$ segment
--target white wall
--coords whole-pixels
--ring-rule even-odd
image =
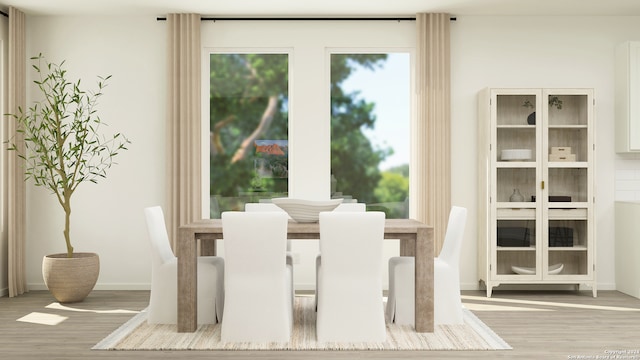
[[[166,56],[166,24],[151,17],[113,17],[27,17],[28,39],[27,57],[43,53],[50,61],[58,62],[64,59],[71,78],[81,78],[84,86],[93,89],[97,75],[113,75],[98,107],[102,120],[108,124],[107,131],[124,133],[132,142],[128,151],[123,152],[116,160],[119,164],[112,167],[107,175],[107,179],[97,184],[86,183],[80,186],[72,201],[71,234],[76,251],[91,251],[100,254],[101,268],[97,289],[113,289],[149,288],[151,264],[145,223],[142,209],[147,206],[164,205],[165,172],[164,157],[165,136]],[[41,269],[42,256],[50,253],[66,251],[62,234],[64,215],[54,196],[42,188],[28,186],[27,280],[31,289],[43,288]],[[30,88],[28,102],[32,102],[37,94]],[[34,72],[29,71],[27,76],[32,77]]]
[[[82,76],[87,85],[96,74],[110,74],[114,77],[101,102],[101,113],[112,129],[126,133],[133,142],[130,150],[122,155],[105,182],[81,188],[75,200],[73,218],[73,236],[78,250],[95,251],[101,255],[102,269],[97,288],[148,288],[150,273],[142,207],[164,203],[164,171],[163,157],[165,136],[165,23],[146,17],[28,17],[29,56],[43,51],[53,61],[66,59],[71,75]],[[476,263],[476,169],[474,152],[477,142],[477,92],[485,87],[593,87],[596,93],[597,189],[597,275],[600,289],[614,289],[613,209],[615,194],[615,174],[618,166],[637,159],[625,160],[614,153],[613,104],[614,47],[623,41],[640,39],[640,17],[509,17],[458,16],[451,27],[452,77],[452,203],[469,208],[469,221],[465,237],[462,274],[463,288],[477,288]],[[40,264],[43,254],[64,251],[62,237],[62,213],[55,201],[45,190],[28,187],[28,281],[32,289],[42,287]],[[203,25],[203,45],[225,44],[235,36],[223,22]],[[306,30],[321,24],[291,23],[295,29],[279,36],[313,44],[315,38]],[[315,61],[324,54],[311,52],[295,57],[296,62]],[[321,75],[309,74],[308,83],[295,83],[296,88],[316,86]],[[322,112],[317,103],[301,101],[292,112],[307,107]],[[340,31],[340,26],[321,28],[323,32]],[[301,183],[294,188],[302,194],[306,188]],[[326,153],[320,166],[329,166]],[[208,34],[207,29],[214,26],[218,29]],[[321,121],[315,117],[303,121]]]

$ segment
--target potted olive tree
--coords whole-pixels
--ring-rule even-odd
[[[82,301],[91,291],[95,285],[99,272],[99,258],[97,254],[74,252],[70,234],[71,199],[79,185],[86,182],[96,183],[101,179],[106,177],[106,170],[114,164],[114,158],[121,150],[125,150],[129,141],[123,134],[117,133],[107,137],[101,134],[103,122],[97,114],[96,105],[110,76],[98,78],[96,91],[86,91],[81,89],[80,79],[71,83],[64,67],[64,61],[58,64],[50,63],[41,54],[31,59],[38,78],[34,81],[44,99],[36,102],[26,110],[19,108],[17,114],[8,114],[17,121],[17,127],[23,138],[25,151],[20,151],[15,137],[8,141],[10,150],[16,151],[19,157],[23,159],[26,179],[31,179],[35,185],[44,187],[53,193],[64,212],[64,226],[63,237],[66,244],[66,253],[48,255],[43,258],[43,275],[45,283],[54,297],[61,302],[73,302]]]

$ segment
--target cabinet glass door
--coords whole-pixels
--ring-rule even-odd
[[[549,279],[589,274],[589,239],[588,214],[591,209],[589,202],[591,198],[590,178],[592,169],[589,165],[591,151],[590,130],[590,93],[579,94],[574,91],[570,94],[555,92],[544,93],[543,111],[547,112],[548,121],[543,134],[544,142],[543,149],[547,149],[545,158],[546,198],[543,206],[548,215],[544,224],[546,242],[544,246],[546,254],[544,264],[544,277]]]
[[[536,201],[540,171],[538,166],[539,158],[541,110],[540,101],[541,95],[538,91],[514,90],[507,93],[495,94],[494,110],[496,117],[494,140],[495,148],[494,156],[495,186],[492,197],[495,201],[494,245],[495,275],[503,278],[520,277],[531,279],[540,279],[542,275],[540,270],[541,264],[539,253],[541,248],[536,240],[539,224],[539,212]]]

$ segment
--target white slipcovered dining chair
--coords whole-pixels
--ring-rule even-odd
[[[276,204],[267,202],[263,202],[259,203],[245,203],[245,212],[276,212],[287,213],[283,209],[277,206]],[[294,276],[292,247],[291,240],[287,239],[286,256],[286,264],[290,266],[292,274],[291,279],[292,297],[295,297]],[[289,215],[288,217],[290,220],[291,218]]]
[[[291,266],[285,263],[288,216],[284,212],[222,212],[223,238],[225,242],[225,310],[221,328],[221,341],[226,342],[289,342],[293,325],[293,291],[291,287]]]
[[[152,274],[150,298],[148,310],[148,323],[155,324],[177,324],[177,259],[171,248],[162,209],[160,206],[144,208],[145,217],[152,250]],[[197,306],[198,324],[213,324],[222,319],[224,302],[224,259],[216,256],[204,256],[197,259],[197,287],[198,291]]]
[[[382,254],[384,234],[385,216],[383,212],[334,212],[320,212],[319,224],[320,228],[320,247],[322,258],[318,273],[318,305],[316,326],[317,340],[321,342],[344,342],[385,341],[386,337],[381,276],[382,272]]]
[[[286,214],[286,212],[275,204],[266,202],[259,203],[245,203],[245,212],[281,212]],[[291,240],[287,240],[287,256],[286,260],[288,264],[293,266],[293,256],[291,250]]]
[[[366,211],[366,203],[360,203],[354,202],[352,203],[342,203],[336,207],[333,211],[340,212],[362,212]],[[318,275],[319,269],[321,262],[321,253],[318,253],[316,257],[316,278],[315,301],[315,308],[317,311],[318,295]]]
[[[434,324],[463,324],[463,319],[460,289],[459,262],[467,214],[467,208],[453,206],[450,212],[444,243],[439,256],[434,259]],[[389,259],[389,288],[386,315],[387,321],[407,325],[415,325],[415,257],[400,256]]]

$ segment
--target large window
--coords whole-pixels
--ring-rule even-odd
[[[210,87],[209,106],[210,134],[210,218],[219,218],[222,211],[231,210],[243,210],[245,202],[257,202],[261,199],[288,195],[288,103],[289,63],[287,54],[262,54],[214,53],[209,56]]]
[[[411,59],[416,41],[415,21],[215,21],[204,21],[201,25],[201,38],[205,51],[203,59],[203,129],[211,128],[215,132],[202,134],[203,144],[209,144],[214,133],[224,146],[203,146],[203,214],[216,217],[227,208],[241,210],[246,201],[254,202],[276,196],[321,200],[334,196],[351,197],[373,209],[382,209],[391,217],[406,217],[407,172],[398,173],[395,169],[409,163],[411,111]],[[241,169],[231,161],[239,146],[257,127],[268,101],[258,107],[247,101],[248,109],[236,105],[250,88],[248,79],[256,79],[239,58],[251,56],[286,58],[288,73],[284,73],[285,65],[275,66],[272,79],[279,80],[277,113],[269,130],[279,132],[262,135],[258,140],[287,140],[288,181],[283,181],[261,170],[264,161],[248,160]],[[296,289],[315,290],[315,258],[318,251],[318,242],[306,241],[292,241]],[[378,60],[371,63],[371,69],[357,62],[345,62],[339,77],[331,73],[331,55],[374,55]],[[399,254],[397,244],[387,241],[385,245],[385,260]],[[368,186],[367,192],[360,190],[356,170],[369,177],[362,182]],[[228,124],[222,121],[230,115],[251,111],[253,116],[237,116]],[[374,154],[374,161],[359,163],[357,155]],[[348,96],[331,106],[331,92]],[[225,101],[228,96],[231,102],[238,111],[227,111]],[[356,121],[350,125],[348,111],[355,111]],[[234,129],[247,120],[254,121],[241,130]],[[218,254],[223,254],[223,242],[218,242]],[[398,186],[379,186],[386,181]],[[233,69],[232,73],[220,73],[225,69]],[[399,64],[402,71],[391,71]],[[261,189],[251,185],[252,178]],[[359,107],[361,101],[370,105]],[[391,209],[403,209],[393,214]],[[383,274],[383,285],[388,277]],[[254,150],[250,155],[258,157]],[[401,79],[406,85],[398,84]]]
[[[410,93],[410,57],[409,53],[348,54],[331,54],[331,149],[332,197],[341,197],[366,203],[368,210],[384,211],[388,218],[408,218],[409,213]]]

